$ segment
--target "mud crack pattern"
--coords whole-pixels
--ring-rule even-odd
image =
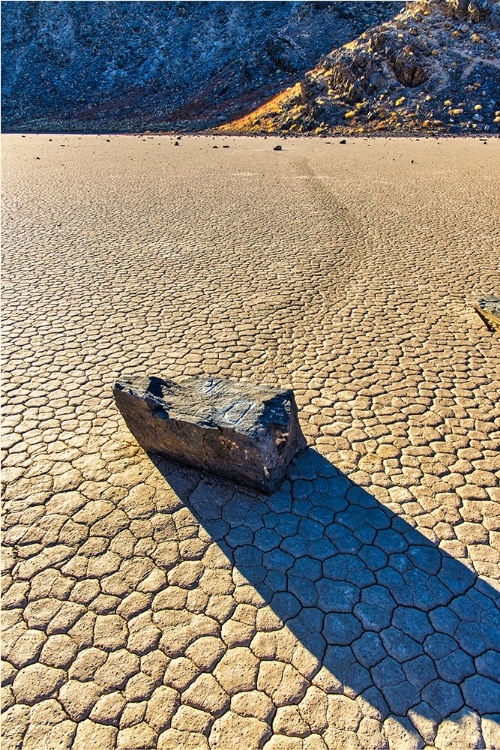
[[[493,289],[499,271],[495,168],[499,164],[497,141],[358,140],[343,146],[323,140],[286,141],[282,152],[273,152],[274,139],[226,139],[229,149],[213,151],[211,138],[182,138],[177,149],[169,138],[52,136],[4,136],[4,478],[2,724],[4,748],[159,749],[374,750],[500,748],[500,667],[498,589],[500,544],[498,340],[483,325],[471,305]],[[293,387],[310,448],[293,463],[287,481],[270,498],[143,454],[113,405],[111,387],[117,376],[146,374],[170,376],[213,374]]]

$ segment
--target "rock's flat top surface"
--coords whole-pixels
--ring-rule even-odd
[[[271,423],[286,425],[289,417],[285,405],[292,395],[291,391],[266,385],[239,382],[218,378],[189,378],[178,381],[156,377],[146,377],[124,378],[117,380],[117,388],[130,391],[141,399],[156,401],[158,409],[165,412],[168,419],[185,421],[210,427],[220,427],[231,428],[251,437],[255,437]]]
[[[4,748],[117,748],[231,748],[231,742],[252,750],[378,749],[500,747],[497,720],[498,636],[495,597],[500,559],[498,467],[499,345],[472,307],[499,274],[497,209],[499,141],[346,140],[282,141],[283,153],[273,154],[274,139],[226,140],[232,148],[213,150],[208,138],[159,139],[62,137],[4,137],[3,277],[5,482],[3,571]],[[305,434],[317,450],[298,457],[282,489],[268,498],[160,461],[156,467],[132,439],[114,405],[109,383],[123,373],[170,372],[172,378],[201,375],[281,383],[295,390]]]

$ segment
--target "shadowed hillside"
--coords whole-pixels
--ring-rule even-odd
[[[307,2],[14,2],[2,3],[3,131],[53,130],[62,132],[111,130],[126,132],[148,128],[185,130],[212,127],[254,110],[261,102],[299,80],[325,54],[355,38],[367,28],[393,16],[402,7],[402,3],[357,2],[353,3]]]

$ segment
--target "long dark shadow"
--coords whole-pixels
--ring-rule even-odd
[[[195,492],[186,491],[185,473],[198,474],[157,457],[150,456],[170,485],[236,567],[304,646],[330,671],[352,696],[360,694],[384,716],[406,717],[409,711],[436,722],[466,707],[482,715],[500,714],[500,616],[498,593],[466,566],[438,548],[422,534],[350,480],[317,452],[310,448],[293,462],[286,483],[269,497],[202,474]]]

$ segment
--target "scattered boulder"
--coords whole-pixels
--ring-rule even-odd
[[[269,386],[231,381],[213,377],[187,378],[179,382],[144,376],[117,380],[114,389],[115,401],[128,427],[141,446],[148,452],[165,456],[178,462],[228,478],[268,493],[272,493],[284,477],[288,464],[295,455],[307,446],[299,425],[296,404],[292,391]]]

